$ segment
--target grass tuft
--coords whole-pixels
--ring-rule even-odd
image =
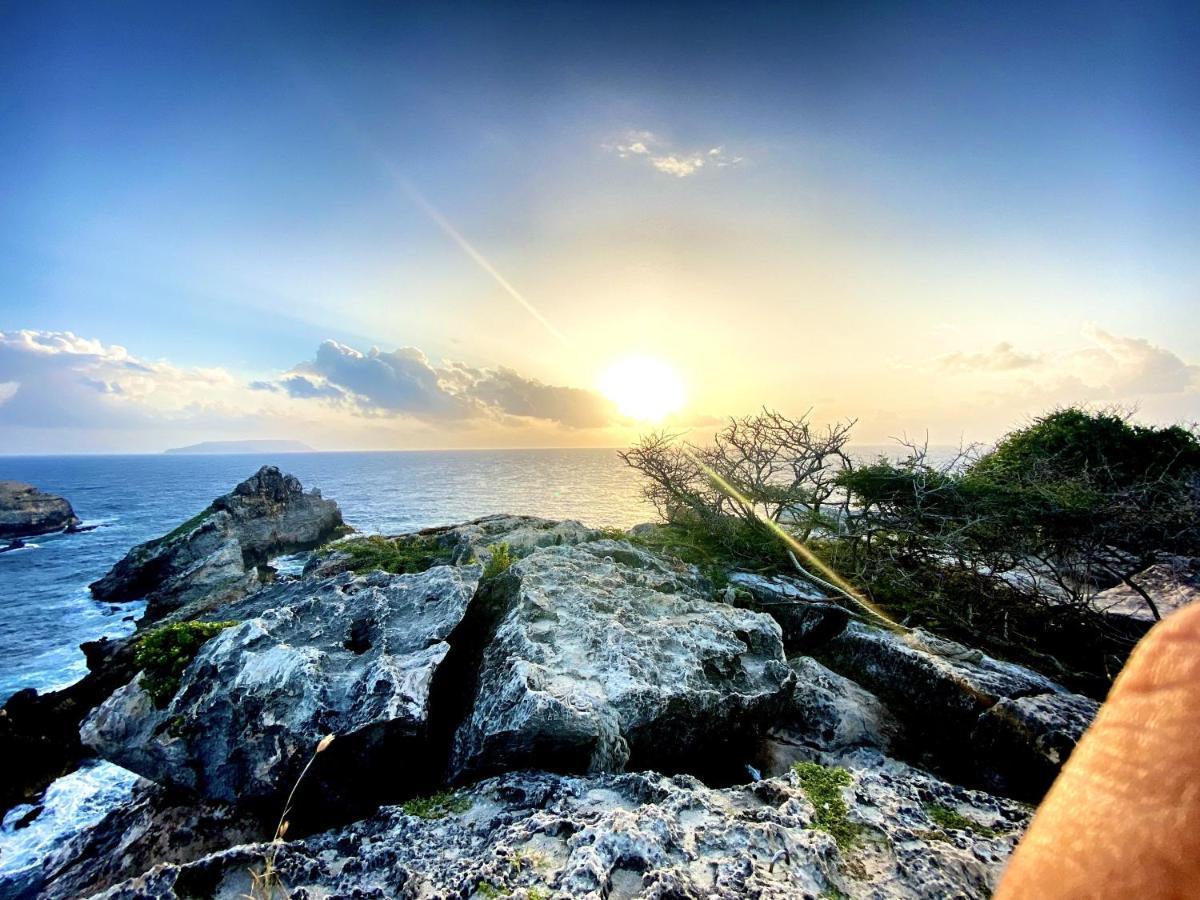
[[[187,621],[167,625],[154,629],[138,639],[135,649],[135,663],[143,672],[139,685],[148,692],[157,709],[164,709],[179,690],[181,675],[194,658],[203,644],[222,630],[240,623],[232,621],[214,622]]]
[[[507,543],[499,543],[489,546],[490,556],[484,568],[482,577],[486,579],[497,577],[507,571],[517,559]]]
[[[824,766],[811,762],[798,762],[792,767],[800,782],[802,788],[815,809],[813,826],[830,834],[842,851],[854,847],[861,835],[862,827],[848,820],[848,807],[840,792],[853,781],[845,768]]]

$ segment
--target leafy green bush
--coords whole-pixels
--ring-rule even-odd
[[[497,577],[508,570],[517,558],[512,552],[508,544],[503,542],[489,546],[490,556],[484,568],[483,578],[487,579]]]
[[[178,691],[182,674],[205,642],[225,628],[238,624],[234,621],[212,622],[187,621],[158,627],[139,638],[135,648],[135,663],[143,672],[140,682],[141,687],[147,691],[157,708],[165,708]]]
[[[462,813],[470,809],[472,805],[470,799],[456,792],[444,791],[427,797],[410,799],[401,806],[407,814],[420,818],[430,820],[440,819],[452,814]]]
[[[860,838],[862,827],[848,820],[848,808],[841,792],[843,788],[851,784],[852,780],[848,771],[840,767],[829,767],[811,762],[797,762],[792,767],[807,797],[814,807],[813,827],[827,832],[832,836],[840,849],[847,850],[854,846]]]
[[[351,558],[349,569],[356,573],[380,570],[393,574],[409,574],[422,572],[434,566],[451,562],[451,550],[437,542],[436,538],[418,535],[407,535],[391,538],[378,535],[344,541],[328,546],[328,550],[347,553]]]

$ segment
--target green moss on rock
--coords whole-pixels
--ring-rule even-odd
[[[840,849],[847,850],[856,844],[861,834],[862,827],[848,820],[848,807],[842,796],[842,789],[851,784],[852,780],[849,772],[845,768],[824,766],[811,762],[798,762],[792,767],[800,782],[801,787],[815,809],[813,826],[830,834]]]
[[[402,805],[403,810],[410,815],[429,820],[441,819],[451,814],[466,812],[472,804],[470,799],[456,792],[441,792],[427,797],[413,798]]]
[[[969,831],[984,837],[996,837],[1000,832],[991,827],[983,825],[963,815],[956,810],[949,807],[937,804],[925,804],[924,809],[927,816],[940,828],[946,831],[957,830]]]

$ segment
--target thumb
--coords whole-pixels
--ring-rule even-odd
[[[1154,627],[1138,645],[1098,714],[1053,785],[1013,857],[996,894],[997,900],[1111,897],[1137,897],[1141,900],[1194,896],[1200,891],[1200,608],[1200,603],[1176,613]]]

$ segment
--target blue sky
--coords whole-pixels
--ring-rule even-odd
[[[538,387],[592,392],[610,361],[635,352],[665,358],[689,386],[688,417],[697,422],[770,404],[862,419],[865,440],[930,426],[942,438],[989,438],[1020,416],[1057,402],[1135,402],[1152,418],[1198,418],[1194,364],[1200,356],[1200,11],[1182,4],[945,4],[553,5],[239,4],[7,4],[0,24],[0,331],[44,336],[8,344],[0,368],[0,425],[19,449],[124,449],[199,437],[302,436],[323,447],[622,443],[633,423],[592,426],[595,398],[580,399],[587,415],[547,416],[528,402]],[[390,384],[430,384],[476,411],[452,426],[375,394],[316,370],[325,340],[366,357]],[[36,379],[51,356],[85,409],[35,416]],[[481,373],[516,372],[530,395],[508,406],[481,399],[491,373],[463,388],[456,365]],[[163,368],[155,382],[130,385],[110,372],[112,346]],[[430,216],[430,205],[491,266],[490,274]],[[59,331],[100,346],[96,353],[45,336]],[[216,396],[195,373],[219,371],[226,387]],[[1147,381],[1138,365],[1165,365],[1171,377]],[[497,273],[538,311],[540,322],[493,277]],[[415,347],[430,364],[413,375],[411,354],[387,355]],[[294,394],[296,374],[323,390]]]

